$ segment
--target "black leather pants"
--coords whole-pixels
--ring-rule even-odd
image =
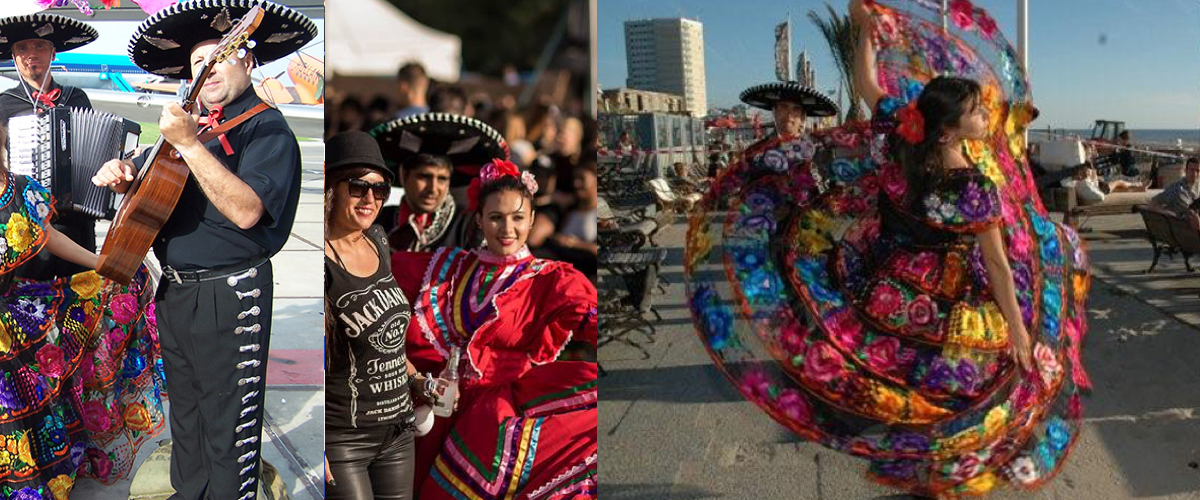
[[[326,429],[326,454],[336,486],[326,483],[326,500],[410,500],[414,497],[415,435],[409,427],[395,425],[356,429],[332,427]]]

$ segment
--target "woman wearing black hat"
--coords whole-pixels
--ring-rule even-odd
[[[374,221],[389,193],[393,174],[385,167],[376,141],[364,132],[352,131],[335,136],[327,145],[328,163],[325,192],[326,424],[327,488],[328,499],[412,499],[415,452],[414,443],[416,418],[410,384],[424,385],[426,379],[416,374],[406,358],[405,335],[412,310],[392,275],[386,234]]]

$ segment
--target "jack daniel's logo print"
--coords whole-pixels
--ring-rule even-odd
[[[331,296],[336,307],[335,315],[339,324],[339,329],[349,344],[348,375],[343,382],[346,391],[334,390],[349,398],[345,402],[351,427],[395,421],[398,416],[412,415],[412,403],[408,391],[409,380],[407,359],[404,350],[405,334],[411,318],[411,309],[392,275],[383,268],[383,277],[343,281],[344,274],[340,273],[334,283],[338,288]],[[340,284],[355,284],[342,288]]]
[[[411,318],[411,314],[406,300],[395,284],[393,276],[389,274],[364,289],[347,292],[337,299],[338,319],[345,325],[344,332],[348,338],[358,338],[365,334],[370,345],[382,354],[394,354],[403,346],[404,336]]]

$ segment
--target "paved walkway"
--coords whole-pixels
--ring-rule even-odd
[[[277,468],[287,485],[291,500],[320,500],[324,498],[323,477],[324,417],[323,342],[321,254],[323,235],[324,144],[320,142],[302,142],[302,191],[298,213],[291,236],[282,250],[272,259],[275,283],[271,349],[268,365],[266,404],[266,424],[264,428],[262,456]],[[105,486],[93,480],[80,480],[71,496],[72,500],[127,500],[133,474],[111,486]],[[144,446],[137,459],[135,470],[157,446],[152,441]],[[97,225],[97,241],[103,241],[102,228]],[[156,441],[170,438],[168,429]]]
[[[609,374],[600,380],[599,433],[604,457],[601,481],[604,499],[688,500],[713,498],[802,500],[817,499],[857,500],[903,498],[862,478],[866,462],[797,439],[742,397],[713,366],[693,331],[685,300],[682,263],[685,226],[678,223],[656,238],[669,253],[661,274],[669,283],[666,294],[654,297],[662,317],[648,360],[629,347],[614,343],[601,349],[600,359]],[[1138,215],[1100,217],[1084,222],[1095,229],[1085,233],[1097,275],[1087,308],[1091,327],[1083,357],[1096,388],[1085,402],[1085,426],[1079,444],[1059,477],[1036,494],[1006,490],[991,498],[1084,499],[1102,500],[1131,498],[1200,499],[1200,321],[1200,273],[1184,274],[1182,260],[1162,262],[1154,275],[1140,274],[1149,266],[1150,246],[1137,232],[1141,225]]]

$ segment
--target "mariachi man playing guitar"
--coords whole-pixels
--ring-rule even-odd
[[[165,274],[155,300],[170,399],[170,426],[172,438],[171,481],[176,493],[171,500],[231,499],[252,500],[257,493],[272,303],[272,270],[269,258],[282,248],[292,228],[300,192],[300,150],[296,139],[279,111],[263,104],[250,85],[254,65],[285,57],[316,36],[315,24],[294,9],[267,2],[193,0],[176,4],[147,19],[135,32],[129,51],[133,62],[149,72],[180,79],[196,75],[205,116],[197,118],[175,103],[165,105],[160,120],[161,135],[190,171],[178,201],[152,245]],[[247,46],[226,62],[211,63],[209,55],[248,11],[252,5],[265,11]],[[113,159],[92,180],[120,193],[128,190],[147,154],[131,163]],[[223,132],[203,144],[197,134],[214,127]],[[232,128],[219,128],[246,116],[250,117]],[[200,76],[212,66],[207,80]]]

